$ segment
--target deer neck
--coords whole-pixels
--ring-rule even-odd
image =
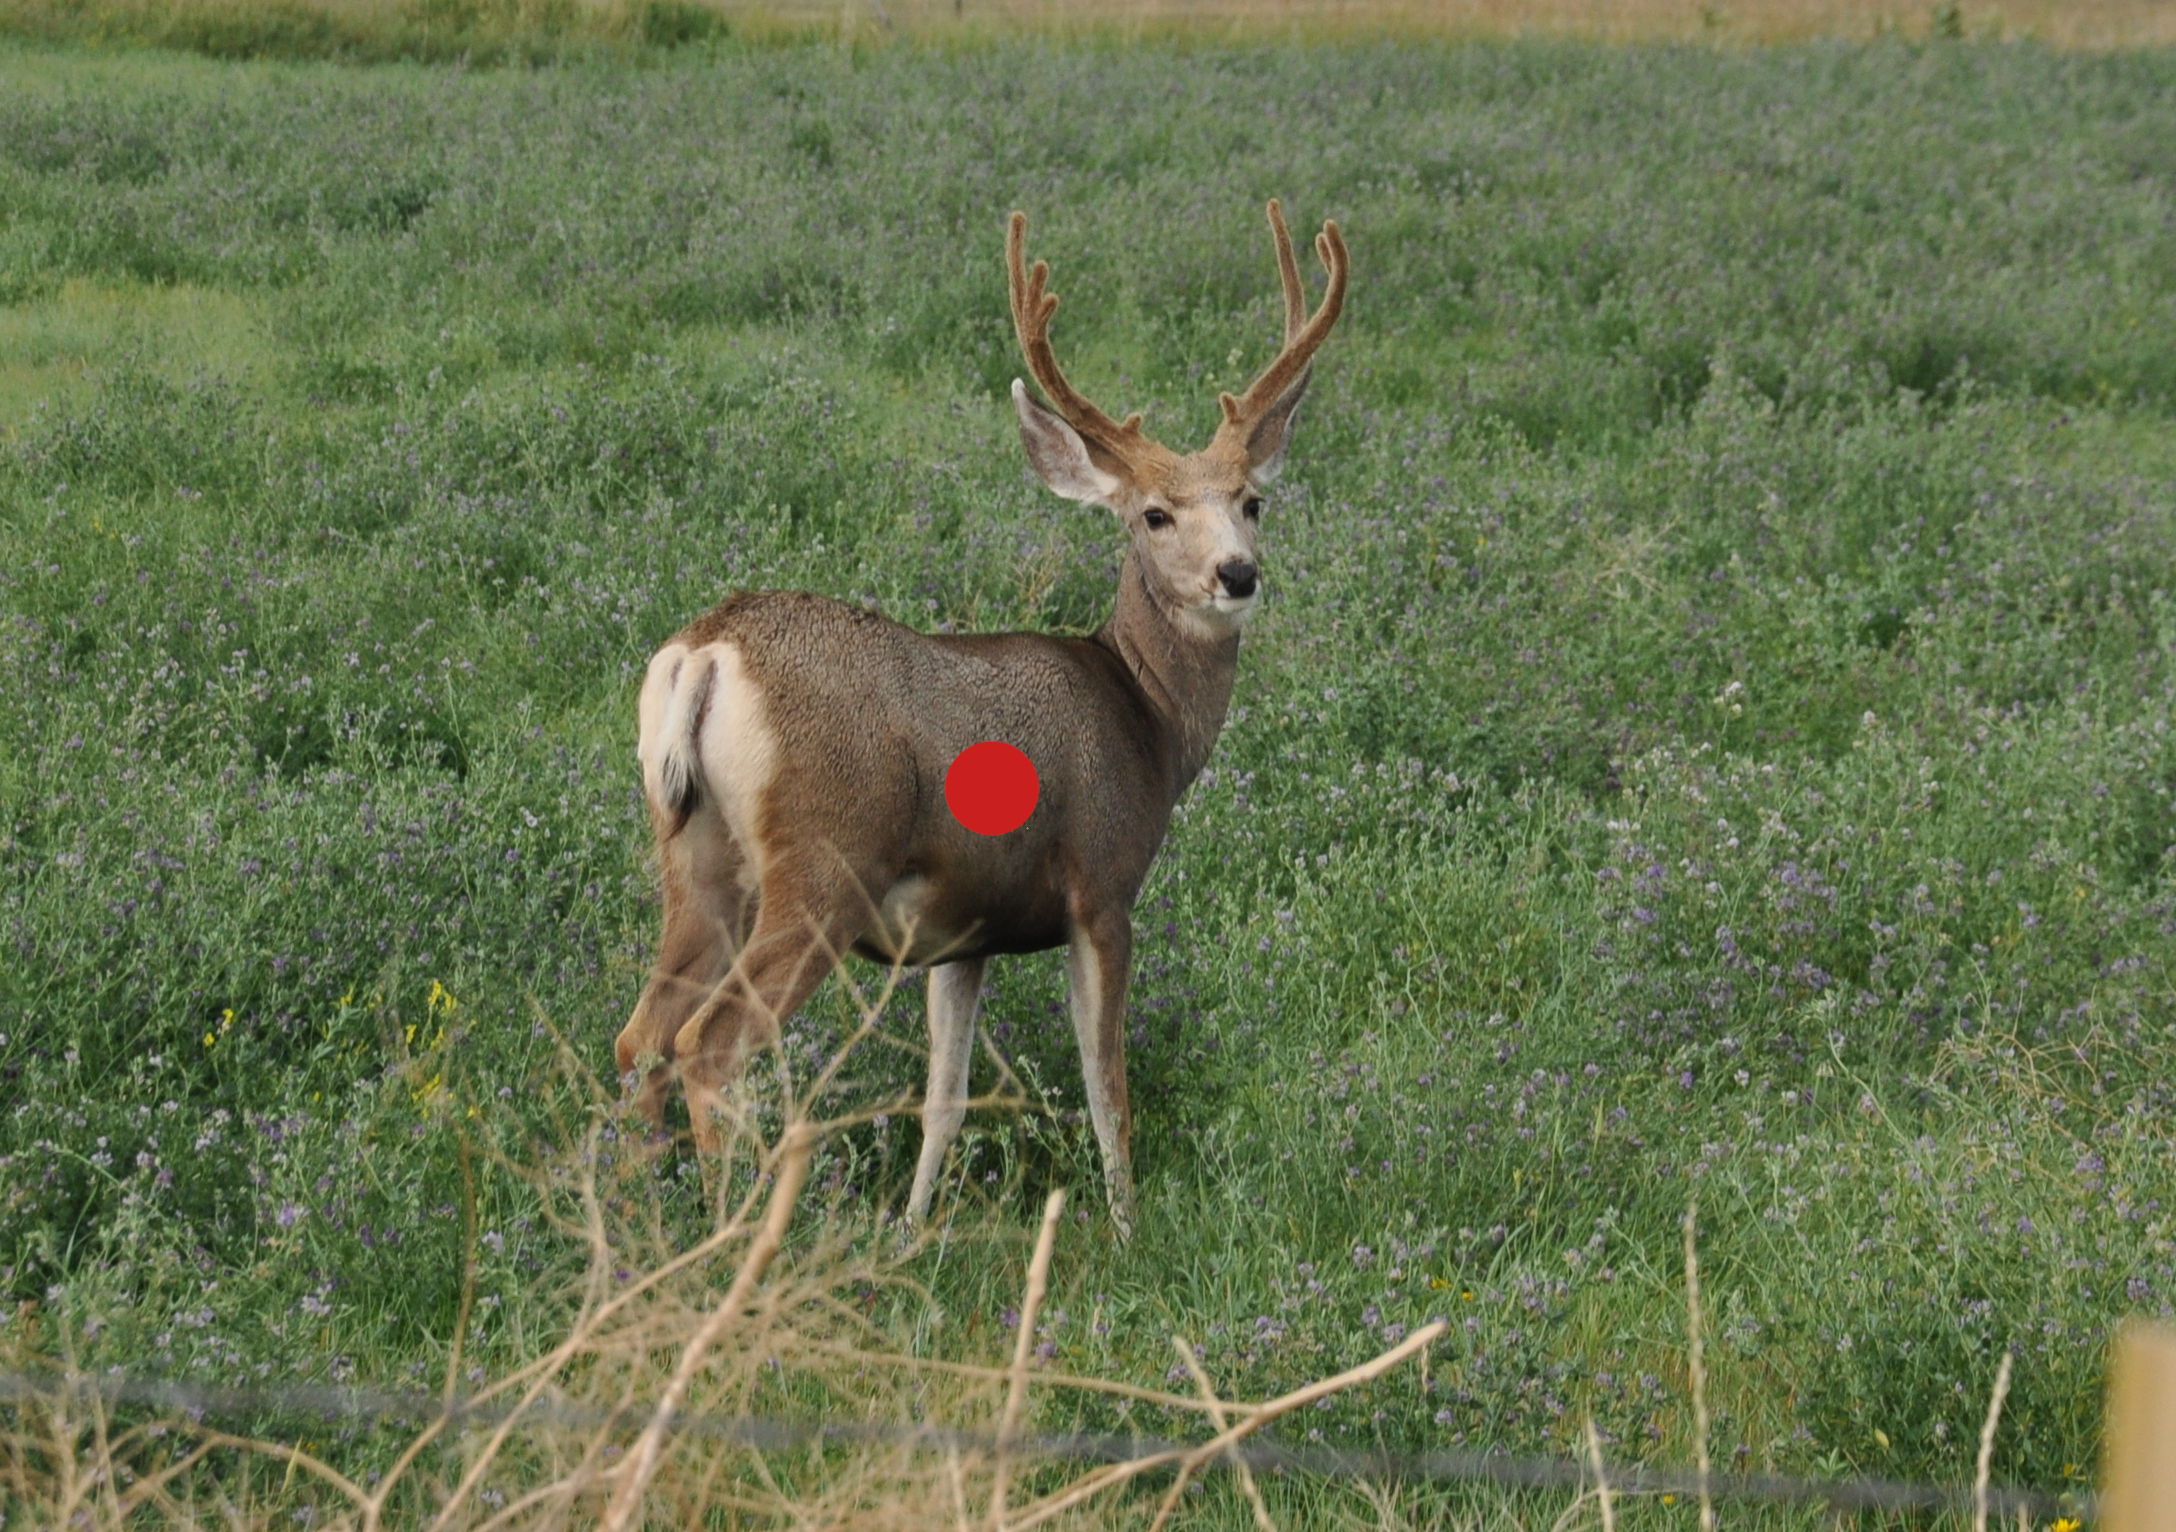
[[[1239,636],[1236,630],[1216,637],[1192,632],[1158,602],[1141,570],[1136,554],[1130,548],[1124,558],[1114,613],[1095,639],[1118,655],[1133,678],[1162,732],[1174,773],[1173,799],[1200,773],[1223,726],[1235,678]]]

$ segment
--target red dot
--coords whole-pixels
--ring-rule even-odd
[[[985,835],[1001,835],[1020,827],[1033,812],[1039,797],[1039,778],[1029,758],[1016,747],[999,741],[985,741],[967,747],[955,757],[945,777],[945,800],[957,820],[967,829]]]

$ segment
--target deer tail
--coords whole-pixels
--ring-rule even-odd
[[[667,694],[656,735],[643,754],[652,765],[649,788],[653,803],[663,822],[665,839],[679,834],[701,801],[704,779],[700,756],[699,737],[716,683],[716,665],[708,651],[699,650],[675,666],[667,682]]]

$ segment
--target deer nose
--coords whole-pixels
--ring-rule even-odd
[[[1221,583],[1230,596],[1243,599],[1254,594],[1257,588],[1258,578],[1257,566],[1251,561],[1244,559],[1232,559],[1220,565],[1216,571]]]

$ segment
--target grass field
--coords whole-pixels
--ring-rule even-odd
[[[480,1378],[531,1358],[567,1320],[582,1256],[518,1173],[579,1136],[591,1099],[558,1050],[598,1073],[641,982],[657,911],[632,753],[634,678],[656,642],[734,586],[809,587],[930,626],[1090,628],[1112,589],[1117,531],[1029,483],[1011,420],[1000,220],[1025,207],[1065,299],[1057,345],[1091,394],[1192,445],[1277,331],[1262,199],[1344,223],[1356,275],[1264,532],[1267,605],[1248,634],[1231,722],[1144,895],[1131,1053],[1143,1211],[1130,1246],[1080,1197],[1059,1248],[1045,1343],[1064,1366],[1171,1388],[1173,1330],[1199,1341],[1219,1387],[1257,1397],[1358,1360],[1433,1316],[1453,1323],[1426,1380],[1406,1371],[1308,1416],[1293,1440],[1573,1453],[1590,1412],[1616,1458],[1690,1460],[1679,1220],[1699,1203],[1719,1465],[1967,1479],[1999,1353],[2018,1356],[1996,1479],[2076,1488],[2094,1464],[2104,1341],[2125,1314],[2176,1315],[2176,885],[2176,429],[2176,56],[1899,40],[1755,50],[1488,45],[703,49],[498,72],[278,64],[0,47],[0,1349],[201,1379],[438,1384],[456,1331]],[[902,1350],[996,1357],[1043,1190],[1096,1185],[1055,954],[1000,964],[985,1018],[1035,1110],[974,1117],[950,1187],[974,1236],[925,1252],[856,1311]],[[832,1238],[879,1247],[918,1142],[912,1116],[876,1117],[833,1140],[815,1170]],[[916,1084],[920,997],[911,979],[828,1103],[875,1108]],[[682,1160],[615,1192],[668,1247],[706,1222]],[[834,988],[793,1029],[795,1069],[827,1055],[854,1020]],[[1047,1405],[1040,1427],[1172,1429],[1156,1407]],[[355,1430],[319,1446],[361,1474],[389,1442]],[[1377,1516],[1276,1485],[1290,1515]],[[749,1385],[755,1404],[809,1405],[790,1375]]]
[[[0,36],[123,50],[148,45],[232,59],[336,59],[347,62],[457,62],[476,65],[643,59],[660,53],[750,42],[883,46],[902,41],[942,47],[978,47],[1022,37],[1103,45],[1377,44],[1387,39],[1446,41],[1549,39],[1613,43],[1688,43],[1725,48],[1818,40],[2024,40],[2066,48],[2136,48],[2176,44],[2176,12],[2156,0],[1645,0],[0,0]]]

